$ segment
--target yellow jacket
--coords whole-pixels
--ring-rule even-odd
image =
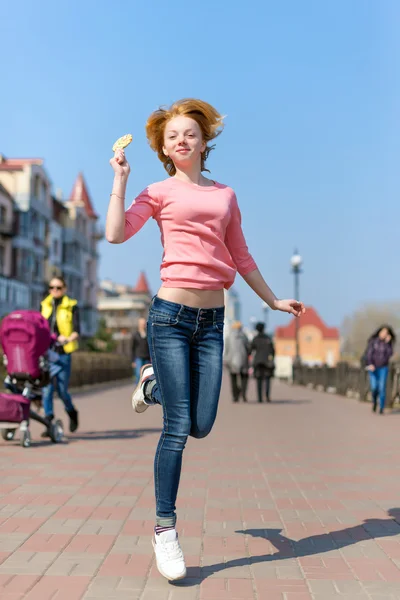
[[[72,299],[65,295],[62,299],[57,308],[56,315],[56,321],[59,332],[59,334],[68,337],[73,333],[73,307],[77,305],[77,300]],[[49,294],[41,303],[41,314],[48,320],[53,310],[53,297]],[[77,350],[79,345],[77,340],[68,343],[63,346],[64,351],[68,354]]]

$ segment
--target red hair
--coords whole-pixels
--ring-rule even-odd
[[[189,117],[196,121],[201,130],[203,139],[207,145],[201,157],[201,171],[207,171],[205,164],[209,154],[214,147],[207,144],[216,137],[223,131],[223,117],[216,109],[206,102],[196,99],[183,99],[176,102],[169,108],[160,108],[151,114],[146,124],[146,133],[150,146],[157,154],[164,167],[170,176],[173,176],[176,172],[175,166],[172,160],[163,153],[165,127],[168,121],[178,116],[184,116]]]

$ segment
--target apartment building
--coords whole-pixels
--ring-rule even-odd
[[[47,290],[48,280],[54,275],[63,275],[67,282],[69,294],[78,300],[82,316],[82,335],[90,336],[95,333],[97,326],[97,270],[99,258],[97,246],[103,235],[83,175],[79,173],[67,202],[61,196],[55,197],[52,192],[52,184],[41,159],[12,159],[0,155],[0,316],[18,308],[38,308]]]

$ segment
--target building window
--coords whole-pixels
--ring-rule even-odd
[[[59,251],[59,242],[56,238],[54,241],[53,239],[53,253],[54,257],[58,257]]]
[[[41,192],[41,179],[39,175],[35,175],[34,180],[33,192],[34,196],[35,199],[40,200]]]
[[[19,215],[19,234],[23,237],[30,237],[30,226],[29,224],[30,220],[30,216],[29,212],[20,212]]]
[[[5,302],[7,298],[7,282],[4,280],[3,279],[0,283],[0,300],[1,302]]]
[[[6,220],[7,210],[5,206],[1,205],[0,208],[0,224],[4,225],[5,223],[6,225]]]
[[[44,233],[43,229],[42,224],[44,225],[42,217],[34,211],[32,211],[32,219],[31,223],[32,233],[34,239],[40,241],[44,239]]]
[[[309,343],[312,342],[312,336],[309,335],[305,337],[305,341]]]
[[[45,242],[46,234],[46,221],[44,217],[40,216],[39,215],[38,228],[38,238],[40,241]]]
[[[34,278],[37,279],[41,280],[42,263],[41,259],[39,257],[35,256],[34,259]]]
[[[40,198],[43,203],[45,203],[47,195],[47,186],[45,182],[43,181],[42,180],[41,189],[41,194]]]
[[[3,275],[4,275],[5,271],[5,249],[3,245],[0,245],[0,274]]]

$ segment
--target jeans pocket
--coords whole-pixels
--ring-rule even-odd
[[[174,315],[163,313],[158,313],[152,312],[149,316],[150,323],[155,326],[170,326],[177,325],[179,321],[178,315]]]
[[[223,333],[224,331],[224,323],[223,321],[219,321],[214,323],[214,327],[219,333]]]

